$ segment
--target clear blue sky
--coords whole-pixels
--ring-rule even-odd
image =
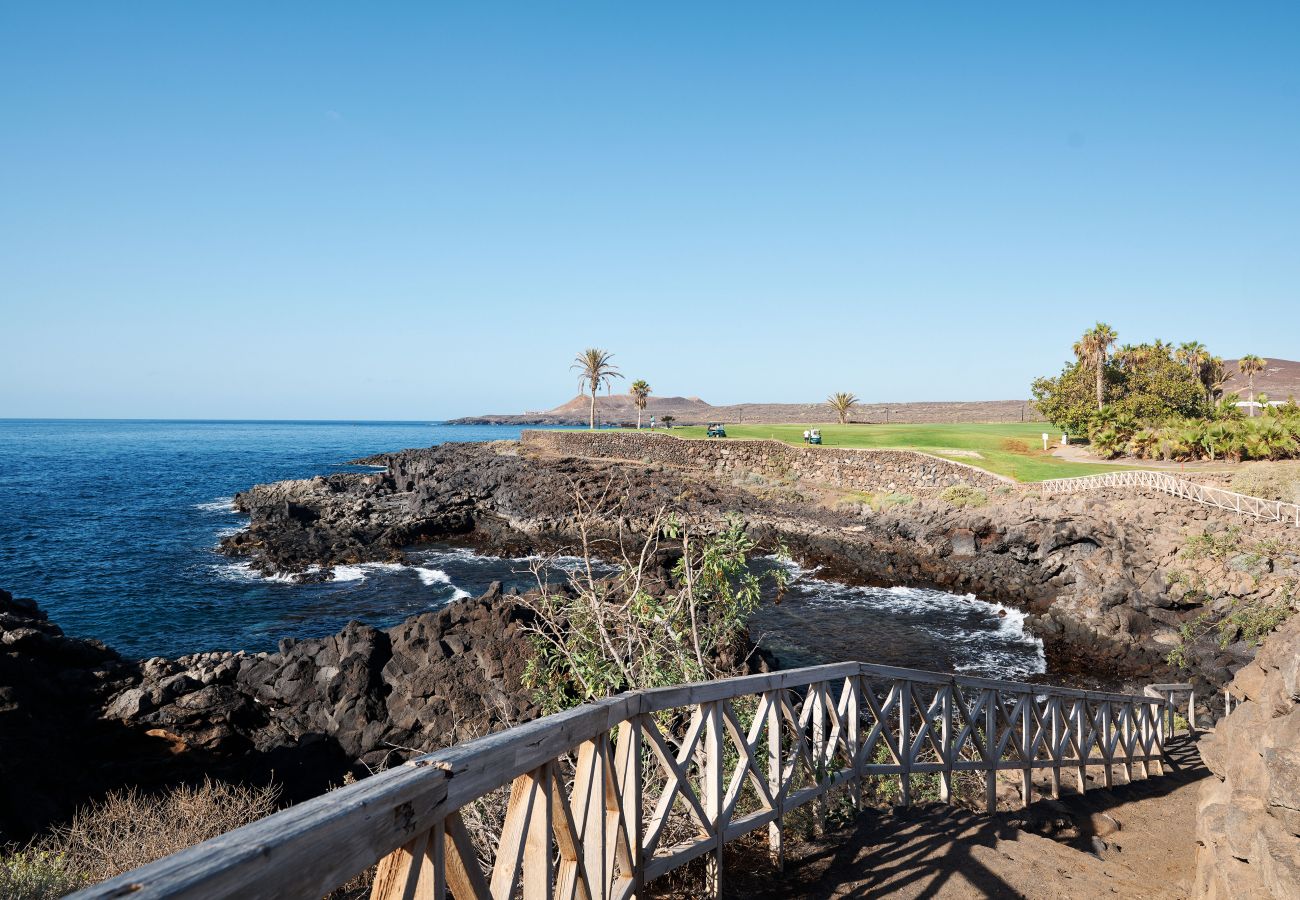
[[[568,362],[589,344],[610,348],[629,377],[646,377],[660,394],[695,394],[713,402],[817,400],[842,388],[869,400],[1022,398],[1033,376],[1058,369],[1075,337],[1100,317],[1129,339],[1203,340],[1220,354],[1300,358],[1300,5],[1293,3],[884,4],[518,3],[46,3],[4,3],[0,22],[0,416],[425,418],[549,407],[577,393]]]

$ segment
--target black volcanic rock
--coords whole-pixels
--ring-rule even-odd
[[[307,799],[341,782],[348,771],[361,775],[421,751],[437,749],[535,717],[539,711],[520,681],[532,650],[520,625],[530,614],[496,587],[479,599],[460,601],[383,631],[354,621],[337,634],[314,640],[285,641],[277,654],[203,653],[176,659],[125,661],[98,642],[67,638],[35,604],[0,590],[0,842],[21,841],[111,790],[134,785],[147,790],[208,777],[252,783],[277,782],[288,800]]]

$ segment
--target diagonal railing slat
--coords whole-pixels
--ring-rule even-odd
[[[844,789],[855,804],[867,779],[894,780],[902,804],[911,803],[914,779],[937,776],[940,797],[951,798],[954,772],[983,772],[988,811],[996,809],[998,772],[1019,773],[1022,804],[1033,799],[1033,769],[1048,769],[1051,795],[1058,795],[1062,771],[1073,774],[1082,792],[1091,769],[1110,787],[1116,766],[1125,780],[1162,771],[1165,738],[1172,733],[1172,702],[1183,685],[1156,685],[1141,697],[857,663],[843,663],[629,693],[569,710],[423,757],[80,892],[77,898],[319,898],[372,864],[381,863],[371,900],[498,900],[515,897],[597,900],[643,896],[648,881],[704,856],[710,894],[721,891],[723,844],[766,825],[773,858],[781,863],[784,815],[807,803],[822,811],[827,791]],[[460,811],[508,786],[510,798],[500,831],[476,849]]]

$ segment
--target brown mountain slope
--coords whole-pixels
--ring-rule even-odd
[[[1266,393],[1271,400],[1285,400],[1294,394],[1300,400],[1300,361],[1266,358],[1265,370],[1255,376],[1255,391]],[[1233,374],[1226,386],[1227,391],[1239,393],[1244,400],[1248,392],[1247,379],[1238,372],[1239,360],[1225,360],[1225,369]]]
[[[642,416],[644,423],[653,415],[661,422],[666,415],[673,415],[677,424],[732,423],[824,423],[834,421],[835,416],[826,403],[784,404],[754,403],[714,406],[696,397],[651,397]],[[895,403],[891,404],[865,404],[855,408],[851,417],[853,422],[876,423],[1006,422],[1017,421],[1037,421],[1039,417],[1026,400]],[[589,416],[590,398],[580,395],[566,403],[545,412],[478,416],[452,420],[452,424],[544,424],[577,425],[586,424]],[[597,396],[597,421],[608,425],[636,422],[637,412],[629,394]]]

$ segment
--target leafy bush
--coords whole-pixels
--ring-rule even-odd
[[[940,498],[958,507],[984,507],[988,502],[987,494],[981,489],[968,485],[961,484],[950,486],[941,492]]]
[[[0,896],[9,900],[56,900],[85,886],[88,882],[86,876],[70,867],[68,860],[63,854],[38,849],[24,849],[0,856]]]
[[[524,598],[538,622],[530,628],[535,655],[526,668],[524,682],[548,713],[627,690],[665,686],[732,675],[743,654],[742,642],[746,620],[760,602],[761,578],[748,569],[751,555],[758,549],[738,516],[728,517],[720,533],[699,535],[662,509],[638,547],[610,546],[622,564],[618,573],[605,579],[594,576],[591,565],[580,566],[560,589],[546,583],[544,562],[537,564],[539,591]],[[587,563],[594,561],[597,527],[611,512],[580,506],[577,519]],[[652,589],[653,562],[669,542],[678,544],[681,553],[668,583]],[[768,577],[782,589],[787,573],[777,568]]]
[[[1234,600],[1227,609],[1219,613],[1207,611],[1179,627],[1179,642],[1167,655],[1167,662],[1178,668],[1189,668],[1190,647],[1200,639],[1214,633],[1219,649],[1225,649],[1239,639],[1257,647],[1293,613],[1291,597],[1285,597],[1281,601],[1255,600]]]

